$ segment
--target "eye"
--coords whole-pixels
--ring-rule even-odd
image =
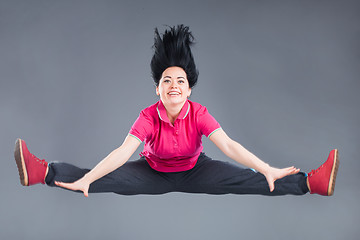
[[[166,79],[162,82],[169,83],[171,81],[168,79]]]
[[[185,81],[183,80],[178,80],[178,83],[181,84],[185,83]]]

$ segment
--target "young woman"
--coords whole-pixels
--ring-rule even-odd
[[[152,74],[156,87],[156,94],[161,98],[158,102],[141,111],[139,116],[131,128],[122,145],[113,151],[91,170],[79,168],[68,163],[58,162],[49,163],[34,156],[28,149],[24,140],[18,139],[15,146],[15,157],[22,185],[27,186],[39,183],[81,192],[87,197],[89,193],[104,192],[112,192],[125,195],[144,194],[161,194],[171,192],[204,193],[211,194],[244,194],[283,195],[287,194],[302,195],[308,192],[328,196],[332,195],[334,191],[336,176],[339,164],[338,153],[336,149],[331,151],[326,162],[317,169],[307,174],[294,167],[290,167],[281,169],[272,167],[255,156],[238,143],[228,137],[217,121],[209,113],[205,107],[188,99],[197,81],[198,74],[190,48],[194,39],[188,27],[179,25],[166,30],[161,36],[155,28],[154,55],[151,61]],[[237,162],[250,168],[245,169],[237,165],[211,159],[202,152],[203,148],[201,139],[202,135],[206,136],[225,154]],[[136,161],[127,162],[143,141],[145,143],[141,158]]]

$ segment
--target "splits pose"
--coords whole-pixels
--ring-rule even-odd
[[[211,194],[248,194],[275,195],[303,195],[308,192],[328,196],[333,195],[339,162],[337,149],[332,150],[324,164],[307,174],[294,167],[290,167],[281,169],[272,167],[255,156],[238,143],[228,137],[220,125],[205,107],[188,99],[194,86],[197,82],[198,74],[191,51],[191,46],[194,42],[194,38],[188,27],[181,25],[168,28],[162,35],[155,28],[154,54],[151,61],[152,74],[156,87],[156,93],[159,97],[159,101],[141,111],[139,116],[132,126],[122,145],[114,150],[91,170],[80,168],[64,162],[49,162],[39,159],[29,151],[24,140],[18,139],[15,145],[15,159],[19,172],[21,185],[28,186],[40,183],[80,192],[86,196],[90,193],[111,192],[124,195],[147,194],[162,194],[170,192],[202,193]],[[250,168],[243,168],[236,164],[211,159],[204,153],[201,139],[204,134],[225,154],[237,162]],[[143,141],[144,148],[141,154],[141,159],[127,162]]]

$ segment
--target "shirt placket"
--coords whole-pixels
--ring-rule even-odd
[[[175,121],[173,129],[173,142],[174,150],[178,150],[179,146],[179,138],[178,140],[179,132],[179,126],[178,121]]]

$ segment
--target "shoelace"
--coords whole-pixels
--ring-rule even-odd
[[[323,168],[324,165],[321,165],[320,167],[315,170],[313,169],[309,174],[308,172],[308,176],[311,176],[315,174],[322,168]]]
[[[40,159],[34,155],[35,154],[30,153],[33,158],[35,158],[37,162],[45,166],[47,165],[47,161],[46,163],[45,159]]]

